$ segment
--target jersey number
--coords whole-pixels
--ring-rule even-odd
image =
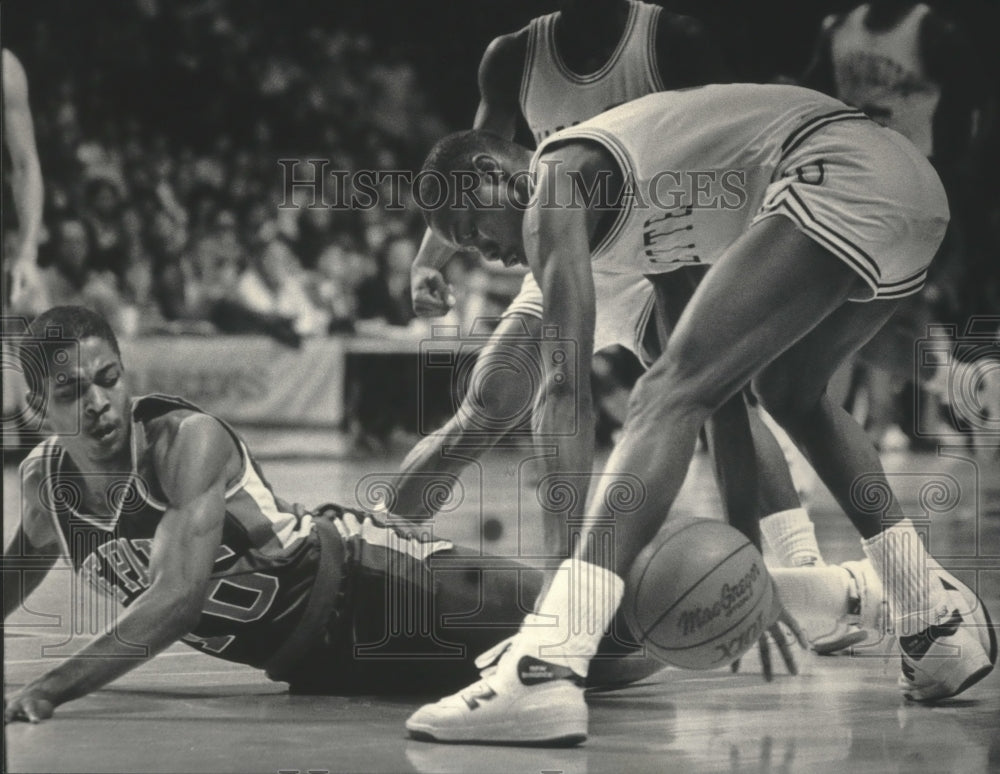
[[[278,580],[272,576],[257,573],[238,577],[238,579],[218,578],[210,586],[201,613],[242,623],[247,623],[258,620],[264,616],[273,603],[279,586]],[[237,638],[233,633],[209,637],[202,637],[192,633],[182,638],[184,642],[206,652],[217,654],[221,653]]]
[[[202,613],[243,623],[247,623],[258,620],[265,615],[273,603],[278,591],[279,583],[277,578],[259,573],[241,576],[237,579],[218,578],[210,585]]]

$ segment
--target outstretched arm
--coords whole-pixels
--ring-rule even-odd
[[[469,381],[469,388],[458,411],[441,429],[421,440],[405,457],[394,486],[395,502],[389,506],[394,513],[418,520],[432,517],[440,504],[440,494],[451,489],[457,477],[468,464],[496,445],[507,433],[531,411],[538,387],[532,371],[522,364],[533,354],[523,345],[527,339],[537,340],[541,327],[541,319],[527,314],[515,314],[503,318],[478,356]]]
[[[2,50],[3,83],[4,137],[11,157],[12,191],[18,220],[19,242],[13,268],[11,301],[15,309],[28,300],[28,294],[36,291],[39,281],[36,261],[43,206],[43,186],[39,159],[37,151],[29,102],[27,77],[19,60],[9,50]]]
[[[203,415],[194,415],[182,420],[170,445],[161,455],[160,478],[169,506],[154,534],[149,567],[149,586],[126,611],[113,632],[102,635],[59,666],[28,684],[5,704],[5,722],[28,720],[35,722],[51,716],[54,707],[90,693],[140,665],[190,631],[198,622],[221,537],[225,509],[224,496],[227,472],[239,454],[227,432],[213,419]]]
[[[480,99],[472,128],[488,131],[509,139],[514,136],[517,117],[520,111],[518,97],[525,44],[522,32],[497,37],[487,49],[481,61],[478,75]],[[441,274],[441,270],[455,254],[455,250],[439,239],[428,228],[411,269],[411,293],[414,310],[419,316],[439,316],[448,312],[454,304],[453,292]]]
[[[526,211],[523,232],[529,264],[542,289],[544,300],[543,326],[557,335],[541,339],[540,346],[544,379],[544,397],[536,433],[538,443],[555,446],[557,454],[545,456],[547,475],[542,484],[552,497],[542,494],[546,554],[551,557],[568,556],[567,517],[582,515],[587,496],[594,455],[594,413],[590,379],[594,338],[596,297],[590,259],[587,214],[582,208],[569,206],[575,181],[564,170],[551,175],[544,175],[539,183],[538,200],[557,204],[552,207],[535,207]],[[570,491],[579,511],[571,514],[555,508],[565,497],[555,494]],[[573,159],[560,170],[578,168]]]
[[[19,526],[16,533],[4,552],[3,561],[3,617],[5,621],[39,585],[47,573],[54,565],[58,555],[55,551],[46,550],[37,546],[30,540],[23,527]]]
[[[39,585],[62,553],[58,535],[55,530],[52,514],[41,504],[40,495],[44,487],[45,467],[40,457],[31,455],[19,466],[19,475],[22,510],[20,523],[13,537],[4,550],[3,559],[3,617],[5,621]]]

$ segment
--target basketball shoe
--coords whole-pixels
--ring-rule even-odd
[[[966,585],[939,566],[931,569],[931,582],[940,584],[944,592],[945,603],[937,613],[937,622],[923,631],[911,636],[898,637],[901,652],[901,673],[898,684],[905,697],[913,701],[930,702],[942,700],[959,694],[987,676],[995,666],[997,655],[997,636],[988,612],[981,598]]]
[[[899,635],[897,639],[901,652],[901,671],[898,684],[905,697],[914,701],[931,702],[957,695],[982,679],[992,671],[997,657],[996,633],[985,605],[975,592],[931,559],[930,580],[943,594],[935,611],[936,623],[913,635]],[[852,576],[853,587],[849,595],[852,610],[848,620],[856,623],[877,639],[888,633],[891,611],[884,593],[884,586],[868,560],[847,562],[841,564]]]
[[[406,721],[406,727],[412,738],[441,742],[567,746],[578,744],[586,739],[588,714],[583,691],[583,679],[570,668],[549,663],[532,656],[517,639],[512,643],[501,643],[505,648],[495,666],[488,667],[480,680],[465,689],[419,709]]]

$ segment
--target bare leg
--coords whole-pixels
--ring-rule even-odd
[[[860,280],[846,265],[781,217],[764,220],[739,239],[710,271],[682,316],[663,354],[634,389],[626,432],[609,460],[589,510],[579,554],[582,559],[607,566],[609,561],[588,548],[606,532],[605,490],[618,474],[638,476],[646,485],[646,501],[615,524],[615,569],[622,573],[662,524],[687,473],[699,427],[724,401],[736,393],[751,377],[845,302]],[[860,430],[860,439],[869,443]]]
[[[872,537],[890,524],[883,523],[883,511],[891,524],[902,517],[902,512],[890,493],[879,456],[871,440],[849,413],[830,399],[826,392],[826,385],[838,365],[864,344],[892,315],[896,303],[875,301],[867,304],[851,304],[838,309],[804,338],[760,373],[755,381],[755,388],[765,407],[808,457],[813,467],[864,538]],[[883,509],[864,508],[853,488],[864,474],[890,499]]]

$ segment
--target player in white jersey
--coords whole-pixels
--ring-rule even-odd
[[[454,247],[531,267],[545,294],[544,323],[581,343],[577,359],[557,358],[557,346],[543,348],[547,382],[540,430],[559,452],[546,460],[556,478],[591,467],[594,451],[590,434],[565,432],[589,401],[587,341],[593,339],[595,269],[650,275],[655,285],[675,267],[692,262],[714,264],[683,313],[665,349],[634,389],[624,433],[596,485],[574,555],[555,573],[534,614],[490,675],[469,689],[422,708],[406,722],[411,733],[436,739],[519,742],[585,738],[586,708],[575,680],[586,673],[595,642],[621,600],[624,572],[666,519],[688,469],[699,428],[712,411],[751,380],[762,403],[798,444],[862,535],[862,547],[885,589],[902,655],[901,689],[906,697],[927,702],[958,694],[993,670],[997,643],[979,597],[936,563],[892,496],[876,451],[858,424],[825,394],[826,383],[837,367],[887,321],[898,298],[917,291],[949,221],[946,197],[933,169],[909,141],[832,98],[797,87],[736,84],[649,95],[549,138],[536,153],[480,131],[455,134],[435,145],[424,167],[451,182],[457,172],[476,172],[479,184],[452,205],[453,184],[426,215],[430,226]],[[615,522],[608,489],[637,476],[646,488],[641,506]],[[521,665],[540,659],[550,664],[546,681],[522,680]],[[886,508],[876,514],[864,504],[860,484],[885,496]],[[570,618],[594,624],[574,632]],[[476,712],[465,700],[474,693]]]
[[[474,126],[513,138],[519,112],[536,143],[565,128],[574,126],[612,107],[653,92],[726,79],[721,55],[696,20],[671,13],[647,3],[606,0],[597,3],[561,2],[561,11],[536,18],[518,32],[495,39],[483,56],[479,76],[481,99]],[[391,510],[415,518],[432,516],[441,491],[450,487],[464,467],[517,426],[532,412],[540,367],[526,368],[541,330],[542,294],[531,272],[526,273],[521,291],[507,309],[479,356],[460,409],[446,425],[417,444],[405,458],[392,488]],[[760,529],[784,565],[823,564],[811,521],[799,501],[778,447],[752,411],[750,418],[739,396],[718,411],[706,428],[729,521],[755,535],[760,516]],[[697,276],[678,278],[665,306],[667,318],[649,328],[654,288],[641,276],[613,271],[594,274],[602,301],[596,308],[594,351],[620,344],[647,364],[688,299]],[[428,233],[412,270],[414,309],[429,316],[448,311],[448,290],[439,270],[454,253]],[[839,624],[834,631],[815,630],[813,643],[818,652],[836,652],[866,636],[855,628]],[[548,548],[565,553],[555,542],[564,529],[562,518],[547,524]],[[747,492],[755,485],[750,458],[756,456],[763,483],[758,498]],[[444,454],[444,449],[462,446],[462,454]]]
[[[661,89],[684,87],[723,79],[722,56],[696,20],[666,12],[658,6],[629,0],[604,0],[586,3],[563,0],[559,12],[536,18],[518,32],[497,37],[486,50],[479,68],[480,102],[473,125],[511,139],[522,116],[536,141],[614,106]],[[509,363],[524,362],[527,341],[537,340],[541,329],[542,294],[530,272],[480,355],[460,410],[443,428],[417,445],[405,459],[395,489],[394,510],[414,517],[432,515],[424,494],[430,481],[447,482],[467,464],[469,454],[482,454],[525,416],[523,409],[536,389],[531,368],[513,374]],[[596,328],[598,348],[619,344],[636,352],[636,339],[642,335],[651,305],[651,287],[640,277],[607,277],[606,295],[619,301],[600,315]],[[451,293],[440,271],[456,252],[428,232],[411,271],[414,310],[423,317],[443,314],[451,307]],[[440,454],[443,447],[473,441],[460,460]],[[505,378],[487,378],[498,368]]]
[[[799,81],[805,86],[826,92],[865,112],[876,121],[905,135],[923,154],[937,163],[956,160],[968,147],[974,121],[972,115],[981,98],[977,93],[983,88],[975,63],[974,49],[960,27],[924,3],[913,0],[873,0],[842,14],[824,18],[820,40],[810,65]]]

